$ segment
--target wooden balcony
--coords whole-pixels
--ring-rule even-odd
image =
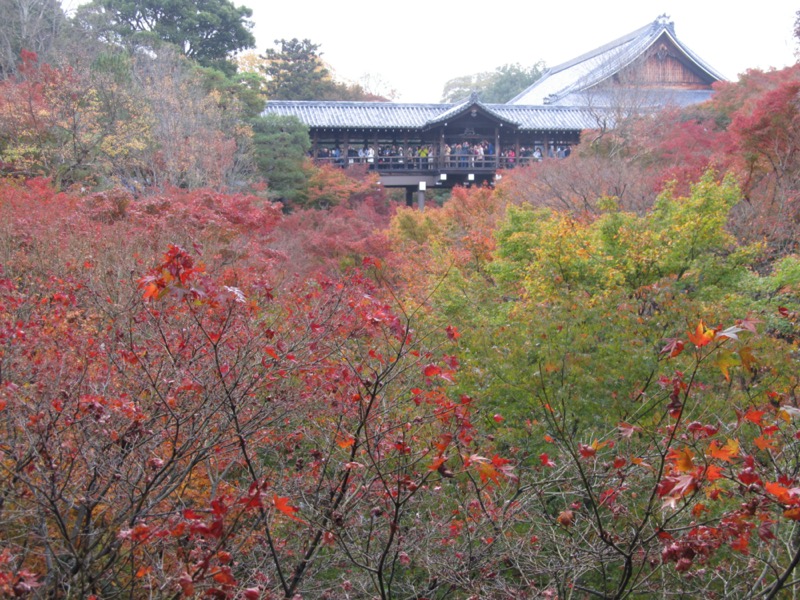
[[[356,157],[325,157],[312,159],[318,164],[327,164],[343,168],[359,165],[367,165],[369,170],[375,170],[381,174],[429,175],[442,173],[463,174],[471,173],[484,175],[491,174],[504,169],[512,169],[519,166],[526,166],[538,161],[532,157],[516,157],[512,158],[494,155],[475,156],[471,155],[452,155],[448,156],[416,157],[409,158],[398,156],[381,156],[371,159]]]

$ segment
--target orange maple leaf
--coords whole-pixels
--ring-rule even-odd
[[[150,574],[153,570],[151,566],[142,566],[137,570],[136,575],[137,578],[141,578],[146,576]]]
[[[775,440],[766,437],[762,435],[754,439],[754,443],[759,449],[762,450],[773,449]]]
[[[496,484],[499,483],[498,479],[499,473],[497,469],[491,463],[477,462],[477,469],[482,482],[485,483],[490,479]]]
[[[747,420],[757,425],[761,425],[762,419],[766,411],[762,410],[758,410],[754,408],[751,408],[744,414],[743,419]]]
[[[438,470],[441,466],[445,464],[447,460],[447,458],[443,456],[439,456],[429,465],[428,469],[432,471]]]
[[[783,486],[776,482],[767,482],[764,487],[767,492],[775,496],[779,502],[786,504],[792,503],[792,498],[787,487]]]
[[[158,286],[154,283],[149,283],[145,288],[143,295],[143,299],[146,301],[153,299],[158,299],[160,291]]]
[[[677,470],[685,473],[694,470],[694,465],[693,460],[694,454],[690,448],[686,447],[680,450],[672,449],[666,458],[673,461]]]
[[[236,585],[236,580],[232,574],[229,567],[223,567],[213,573],[213,579],[218,583],[225,585]]]
[[[451,433],[444,433],[440,435],[439,442],[435,443],[434,446],[439,452],[439,455],[443,455],[447,448],[452,441],[453,437]]]
[[[276,509],[293,520],[302,523],[306,522],[295,516],[299,511],[299,509],[289,504],[289,497],[281,497],[275,494],[273,497],[273,503]]]
[[[701,320],[696,327],[694,332],[688,332],[687,336],[694,345],[699,348],[708,345],[714,338],[716,333],[714,329],[709,329]]]
[[[720,447],[716,440],[712,441],[709,447],[709,453],[712,457],[725,462],[732,462],[732,459],[738,455],[739,451],[739,445],[737,441],[733,439],[729,439],[724,446]]]
[[[731,548],[743,554],[749,554],[749,546],[750,534],[749,530],[741,534],[735,541],[730,544]]]
[[[337,437],[336,442],[338,446],[344,449],[348,448],[354,445],[355,441],[354,437],[350,435],[344,436],[341,435]]]
[[[721,478],[722,476],[722,471],[720,467],[716,465],[709,465],[705,472],[705,477],[707,481],[712,482]]]

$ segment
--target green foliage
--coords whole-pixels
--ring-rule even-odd
[[[310,146],[310,141],[307,127],[295,117],[270,114],[252,119],[253,141],[257,172],[268,181],[270,194],[276,198],[295,199],[302,193],[307,183],[307,174],[304,168],[304,162]]]
[[[442,102],[457,102],[467,98],[472,91],[479,91],[482,102],[491,103],[504,103],[508,101],[531,85],[541,77],[544,70],[544,63],[540,61],[529,67],[523,67],[518,63],[508,64],[498,67],[493,71],[458,77],[450,80],[445,85],[442,96]]]
[[[732,266],[739,266],[730,255],[735,245],[732,237],[723,229],[727,216],[739,198],[738,188],[730,177],[719,184],[710,171],[693,189],[688,198],[676,198],[669,190],[660,195],[652,211],[642,216],[616,210],[609,201],[600,204],[612,208],[595,221],[583,221],[570,215],[553,211],[535,210],[527,206],[509,208],[507,221],[498,230],[498,260],[493,267],[502,281],[521,282],[530,297],[541,300],[563,291],[583,293],[592,296],[623,288],[629,292],[667,277],[679,280],[689,272],[702,273],[705,283],[729,273]]]
[[[220,104],[223,108],[238,111],[242,119],[252,119],[258,117],[264,109],[265,98],[261,88],[263,84],[263,79],[255,73],[241,73],[229,74],[216,68],[204,67],[198,67],[198,72],[202,80],[206,93],[216,93],[220,99]]]
[[[133,47],[142,46],[152,46],[164,42],[174,45],[186,56],[206,66],[213,66],[230,70],[226,63],[231,53],[255,46],[255,39],[251,32],[252,22],[248,20],[252,15],[252,10],[243,6],[237,7],[229,0],[178,0],[167,3],[150,0],[144,2],[127,0],[94,0],[78,9],[76,19],[86,29],[111,42],[120,42]]]
[[[684,327],[710,312],[721,321],[735,315],[774,313],[777,307],[758,301],[758,285],[775,286],[748,269],[759,257],[760,247],[739,246],[724,228],[729,214],[741,196],[732,177],[720,181],[709,171],[684,198],[667,189],[656,201],[654,210],[640,215],[619,210],[613,198],[602,199],[597,205],[607,212],[593,218],[521,205],[507,205],[504,217],[492,226],[485,215],[502,212],[490,203],[471,214],[467,228],[452,212],[448,220],[432,213],[422,220],[399,212],[393,224],[395,234],[405,240],[407,256],[429,255],[435,263],[450,265],[431,272],[435,311],[460,330],[464,365],[463,390],[482,389],[489,411],[500,411],[508,420],[503,439],[519,445],[529,435],[520,424],[536,415],[537,390],[547,390],[551,402],[563,403],[570,410],[570,427],[583,428],[625,418],[642,390],[660,370],[662,341],[680,333]],[[494,232],[496,247],[486,262],[462,259],[466,244]],[[791,273],[791,261],[780,273]]]

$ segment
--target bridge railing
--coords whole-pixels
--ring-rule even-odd
[[[533,157],[511,157],[494,155],[454,155],[419,157],[392,156],[360,157],[337,157],[329,156],[312,158],[316,164],[325,164],[345,168],[356,165],[366,165],[368,169],[383,172],[414,172],[427,171],[472,172],[495,171],[499,169],[510,169],[519,166],[526,166],[540,160]]]

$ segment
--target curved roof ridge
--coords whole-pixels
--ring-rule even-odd
[[[631,42],[649,32],[658,24],[657,20],[642,27],[628,34],[614,40],[574,58],[546,70],[546,73],[556,73],[572,67],[585,61],[610,51],[618,47]],[[659,33],[662,28],[658,28]]]
[[[430,126],[438,124],[469,110],[477,108],[497,119],[511,125],[517,125],[517,124],[498,113],[492,106],[503,106],[502,104],[498,105],[492,105],[481,102],[477,92],[473,91],[467,99],[446,109],[438,115],[432,117],[427,121],[426,126]]]

